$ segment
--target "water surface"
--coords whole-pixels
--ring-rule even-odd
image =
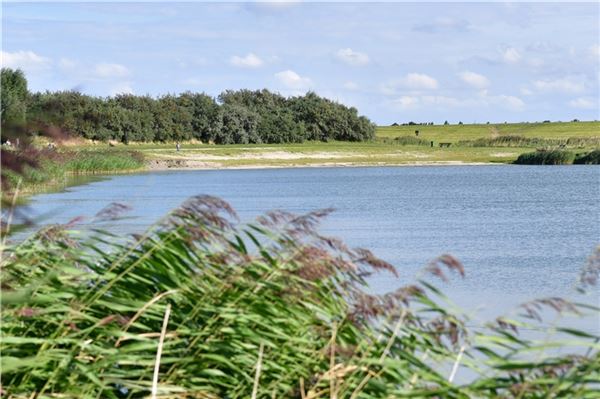
[[[72,187],[63,192],[35,196],[30,203],[33,215],[46,215],[45,222],[65,222],[77,216],[91,216],[111,202],[124,202],[132,207],[131,218],[103,226],[122,234],[139,232],[192,195],[209,194],[221,197],[233,205],[243,220],[248,221],[267,210],[282,209],[299,213],[327,207],[337,209],[324,224],[324,232],[342,238],[351,245],[368,248],[397,266],[401,274],[399,281],[387,275],[378,276],[371,281],[374,291],[388,291],[408,282],[436,255],[450,253],[459,258],[466,266],[467,276],[463,281],[455,277],[445,289],[453,299],[468,309],[481,309],[480,318],[488,319],[520,302],[541,296],[569,296],[575,299],[573,288],[581,268],[600,240],[598,203],[600,199],[600,168],[592,166],[501,166],[264,169],[254,170],[170,171],[116,176],[82,186]],[[598,295],[584,299],[597,303]]]

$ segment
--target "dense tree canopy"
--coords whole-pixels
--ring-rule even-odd
[[[27,89],[27,82],[22,72],[4,68],[2,72],[2,125],[11,120],[22,121],[26,120],[48,121],[58,125],[75,135],[94,140],[117,140],[127,143],[131,141],[181,141],[195,139],[206,143],[211,142],[220,144],[275,143],[302,142],[306,140],[321,140],[362,141],[374,138],[374,125],[354,108],[323,98],[312,92],[303,96],[287,97],[265,90],[226,90],[215,99],[207,94],[186,92],[178,95],[165,95],[157,98],[127,94],[105,98],[86,95],[73,91],[46,92],[30,94]]]
[[[6,68],[2,68],[1,73],[1,109],[0,109],[2,125],[13,122],[15,123],[24,122],[26,115],[28,91],[26,78],[21,70],[14,70]]]

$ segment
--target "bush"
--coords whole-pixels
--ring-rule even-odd
[[[577,156],[574,161],[574,164],[592,164],[596,165],[600,164],[600,149],[596,149],[588,153],[580,155]]]
[[[401,136],[394,138],[394,144],[405,145],[411,145],[430,146],[430,141],[416,137],[417,136]]]
[[[535,152],[521,154],[515,162],[516,164],[531,165],[561,165],[572,164],[575,158],[574,152],[561,150],[539,150]]]

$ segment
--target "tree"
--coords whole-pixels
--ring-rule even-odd
[[[27,81],[22,70],[19,69],[15,70],[8,68],[1,68],[1,88],[2,92],[0,97],[1,101],[0,110],[2,127],[7,123],[24,123],[26,119],[28,94]]]
[[[256,112],[251,111],[244,107],[239,105],[224,104],[220,109],[220,128],[215,138],[216,144],[241,144],[258,143],[262,142],[257,132],[258,121],[260,117]]]
[[[165,95],[158,98],[123,94],[108,98],[91,96],[73,91],[65,91],[28,94],[26,81],[22,72],[2,69],[2,124],[9,117],[21,120],[30,118],[54,124],[75,135],[94,140],[119,140],[125,143],[132,141],[180,141],[194,139],[204,142],[229,143],[284,143],[311,140],[327,141],[332,140],[357,141],[374,139],[375,126],[365,117],[358,114],[358,110],[319,96],[314,91],[302,96],[288,98],[268,90],[228,90],[221,93],[217,100],[207,94],[187,92],[179,95]],[[25,114],[27,104],[31,110]]]
[[[185,92],[180,97],[180,102],[186,106],[191,114],[191,122],[192,136],[201,141],[207,143],[215,140],[220,121],[219,106],[213,98],[203,93],[197,93]]]

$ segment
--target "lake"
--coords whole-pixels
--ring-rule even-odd
[[[382,274],[370,280],[373,291],[384,292],[413,281],[415,275],[431,260],[440,254],[451,253],[464,263],[467,274],[465,279],[454,277],[449,284],[439,283],[454,301],[470,311],[478,311],[476,318],[480,323],[504,312],[521,302],[538,297],[561,296],[598,303],[598,294],[581,298],[573,293],[579,272],[599,242],[600,168],[593,166],[447,166],[343,168],[311,168],[244,170],[170,171],[113,176],[84,185],[69,188],[63,192],[39,195],[32,198],[29,211],[49,223],[64,223],[77,216],[91,216],[111,202],[122,202],[132,207],[130,218],[101,226],[120,234],[139,232],[192,195],[207,194],[218,196],[231,203],[245,222],[268,210],[279,209],[300,213],[331,206],[337,210],[324,223],[323,232],[342,238],[351,245],[369,248],[377,255],[397,266],[401,275],[400,280]],[[586,326],[599,329],[596,320]]]

